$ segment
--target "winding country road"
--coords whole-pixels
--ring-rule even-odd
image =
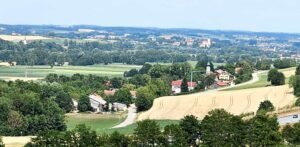
[[[128,109],[128,113],[127,117],[123,122],[116,126],[112,127],[113,128],[120,128],[125,127],[134,123],[135,123],[135,121],[137,117],[137,109],[135,105],[133,104],[132,103]]]

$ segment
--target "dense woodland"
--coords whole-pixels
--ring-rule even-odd
[[[118,63],[142,65],[147,62],[164,62],[169,63],[184,62],[188,60],[198,61],[203,56],[208,56],[212,62],[223,63],[235,63],[244,60],[250,60],[253,62],[259,58],[270,57],[264,55],[272,55],[267,53],[252,47],[231,45],[220,48],[203,49],[195,48],[182,48],[158,46],[154,46],[149,42],[145,44],[139,44],[135,45],[126,41],[119,41],[112,43],[87,42],[79,42],[70,40],[66,40],[62,43],[58,43],[49,41],[34,41],[24,45],[22,42],[16,43],[0,40],[0,60],[5,61],[16,61],[18,65],[63,65],[66,61],[71,65],[82,65],[105,64]]]

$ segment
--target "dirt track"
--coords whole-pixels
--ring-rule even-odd
[[[260,102],[266,100],[270,100],[276,108],[276,109],[284,107],[292,104],[295,100],[292,90],[287,84],[282,86],[274,86],[259,88],[248,89],[231,91],[223,91],[207,92],[188,95],[178,96],[172,96],[162,97],[155,100],[152,108],[149,110],[139,115],[138,120],[151,119],[161,120],[162,119],[178,120],[182,118],[187,115],[191,114],[196,116],[201,119],[210,111],[217,108],[222,108],[231,113],[237,115],[244,113],[252,112],[256,112],[259,106]],[[283,73],[288,77],[291,76],[294,71],[287,71]]]

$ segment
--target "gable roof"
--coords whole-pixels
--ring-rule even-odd
[[[106,104],[106,101],[100,96],[96,94],[93,94],[89,95],[89,98],[101,104]]]

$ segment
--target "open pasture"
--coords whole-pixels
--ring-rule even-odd
[[[63,75],[70,76],[77,73],[86,75],[91,74],[100,76],[117,77],[122,77],[124,72],[134,68],[138,69],[142,66],[130,65],[116,64],[112,64],[110,65],[103,65],[81,66],[64,66],[60,67],[54,66],[56,67],[52,68],[49,66],[24,66],[4,67],[0,67],[0,79],[8,80],[11,79],[22,79],[26,80],[26,76],[29,79],[37,79],[46,77],[49,74],[54,73],[59,75]]]

